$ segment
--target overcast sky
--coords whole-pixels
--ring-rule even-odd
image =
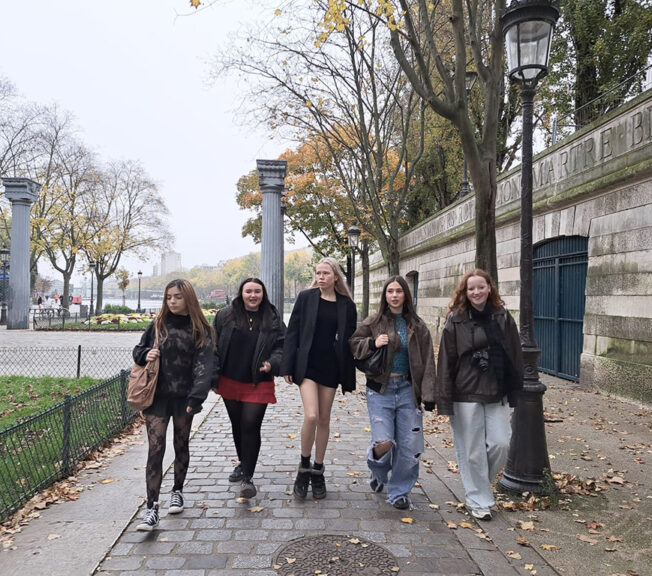
[[[256,3],[243,0],[225,1],[196,13],[186,0],[4,0],[0,1],[0,74],[10,80],[22,96],[35,103],[56,104],[74,115],[83,142],[103,160],[139,160],[157,185],[170,211],[170,224],[176,239],[172,248],[181,253],[184,267],[215,263],[260,249],[252,241],[241,237],[241,226],[250,214],[239,209],[234,199],[237,179],[256,167],[256,158],[275,159],[287,147],[263,132],[257,133],[234,117],[234,110],[245,95],[238,91],[236,80],[223,80],[214,85],[208,81],[210,57],[253,18],[265,18]],[[159,256],[154,254],[147,265],[128,259],[125,266],[134,273],[140,266],[148,276]]]

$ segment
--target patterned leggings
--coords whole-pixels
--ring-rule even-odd
[[[148,507],[152,506],[154,502],[158,502],[162,478],[162,468],[166,445],[166,434],[170,416],[162,417],[146,414],[145,418],[149,446],[146,473],[147,503]],[[172,416],[173,424],[173,444],[175,453],[174,468],[174,483],[173,490],[182,490],[189,465],[190,456],[189,451],[189,438],[193,416],[184,412],[177,415]]]

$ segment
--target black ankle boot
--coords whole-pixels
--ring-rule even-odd
[[[306,499],[311,479],[311,468],[305,468],[300,466],[297,475],[295,479],[293,490],[294,495],[297,499],[304,500]]]
[[[311,473],[311,478],[313,498],[316,499],[321,499],[325,498],[327,493],[324,475],[324,468],[323,466],[319,469],[312,468]]]

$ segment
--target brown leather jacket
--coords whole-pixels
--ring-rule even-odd
[[[523,365],[521,345],[517,328],[513,318],[506,309],[502,308],[493,313],[493,317],[497,322],[504,336],[503,344],[505,353],[504,389],[500,387],[492,370],[480,371],[471,361],[473,351],[488,347],[488,341],[484,329],[471,319],[468,312],[454,312],[448,317],[442,334],[438,357],[438,374],[435,393],[438,413],[446,415],[453,414],[453,402],[470,402],[489,403],[500,402],[506,393],[511,407],[516,403],[516,392],[522,388],[523,376]]]
[[[432,338],[429,330],[426,325],[421,319],[417,318],[413,325],[407,324],[408,350],[411,380],[415,404],[418,408],[422,402],[435,403],[435,385],[436,371]],[[383,394],[388,383],[392,367],[394,351],[400,348],[400,337],[394,328],[393,319],[384,316],[378,325],[370,325],[371,317],[367,318],[357,329],[349,340],[350,347],[354,358],[367,358],[375,349],[375,340],[379,334],[388,334],[389,338],[387,364],[384,373],[372,381],[368,379],[366,385]]]

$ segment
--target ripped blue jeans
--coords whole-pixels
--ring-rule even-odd
[[[415,406],[411,383],[407,376],[390,377],[385,393],[379,393],[367,388],[366,394],[371,433],[371,442],[367,454],[367,462],[373,477],[387,487],[388,501],[393,504],[398,498],[409,495],[418,478],[420,457],[424,450],[423,417],[421,409]],[[373,455],[373,446],[382,441],[392,441],[393,448],[377,459]]]

